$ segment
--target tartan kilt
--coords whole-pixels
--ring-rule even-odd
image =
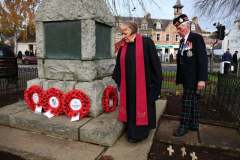
[[[200,113],[199,108],[199,97],[196,92],[196,89],[184,89],[182,99],[182,104],[181,121],[181,127],[185,128],[186,129],[190,129],[188,128],[194,129],[198,129],[199,127],[199,117]]]

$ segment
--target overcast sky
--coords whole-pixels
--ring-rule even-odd
[[[159,7],[157,6],[149,0],[143,0],[145,3],[147,12],[151,13],[152,18],[171,19],[173,19],[173,6],[176,2],[176,0],[155,0],[159,5]],[[220,22],[225,25],[226,25],[227,30],[231,25],[230,23],[227,23],[218,19],[210,19],[206,17],[200,16],[198,12],[194,9],[194,5],[193,5],[195,0],[181,0],[182,5],[184,5],[183,12],[184,13],[188,15],[191,19],[194,16],[198,16],[201,27],[205,30],[211,31],[216,30],[214,26],[213,25],[214,22]],[[137,5],[137,0],[128,0],[131,2],[132,1],[134,5],[137,8],[133,11],[132,12],[132,16],[136,16],[141,17],[145,14],[141,7],[142,6]],[[126,8],[122,5],[119,3],[124,0],[116,0],[117,4],[121,7],[118,8],[119,15],[125,16],[129,16],[129,13]],[[0,0],[0,2],[2,1],[4,0]]]
[[[174,15],[173,8],[172,9],[173,6],[176,2],[176,0],[155,0],[159,5],[159,7],[152,3],[151,4],[149,0],[143,0],[145,3],[147,12],[151,13],[151,17],[154,18],[169,19],[173,19]],[[181,0],[182,5],[184,6],[183,11],[183,13],[187,14],[190,18],[195,17],[193,16],[198,16],[201,27],[205,30],[212,31],[217,29],[213,26],[214,21],[215,22],[220,22],[224,24],[225,22],[215,18],[210,19],[207,17],[200,16],[200,12],[199,14],[197,10],[195,10],[194,5],[195,0]],[[133,16],[138,16],[142,17],[144,15],[144,11],[142,10],[141,6],[137,5],[135,2],[136,10],[131,12]],[[124,16],[128,16],[129,14],[127,10],[126,11],[126,7],[122,6],[123,7],[119,8],[119,14]],[[133,0],[134,3],[134,1],[136,2],[138,0]],[[116,0],[120,2],[122,0]],[[231,26],[229,25],[228,25],[227,28]]]

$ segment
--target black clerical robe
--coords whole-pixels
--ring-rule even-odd
[[[160,95],[161,89],[162,74],[160,61],[156,51],[155,45],[151,39],[143,36],[144,63],[145,65],[146,92],[147,90],[147,102],[148,122],[148,126],[137,126],[136,123],[136,62],[135,53],[136,49],[135,48],[136,42],[132,42],[128,43],[127,48],[125,60],[126,68],[126,88],[127,120],[126,124],[127,134],[128,138],[138,140],[143,139],[147,137],[150,129],[156,128],[156,110],[155,101],[158,97]],[[112,78],[113,78],[120,89],[121,76],[120,67],[120,63],[121,47],[117,56],[116,64]]]

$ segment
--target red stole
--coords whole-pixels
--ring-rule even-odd
[[[137,33],[136,38],[135,54],[136,62],[136,125],[139,126],[144,125],[148,125],[148,121],[147,102],[146,86],[145,71],[144,57],[143,44],[143,39],[141,35]],[[125,61],[127,46],[127,42],[122,48],[121,52],[120,61],[121,76],[120,93],[120,103],[118,119],[123,122],[127,122],[127,117],[126,106],[127,108],[126,101],[126,68]]]

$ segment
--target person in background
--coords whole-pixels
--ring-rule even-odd
[[[17,57],[18,59],[22,59],[23,56],[22,51],[18,51]]]
[[[228,74],[229,73],[232,61],[232,56],[230,52],[229,47],[225,53],[224,53],[222,57],[222,61],[224,64],[224,74]]]
[[[183,85],[182,108],[180,125],[174,133],[173,136],[180,137],[186,134],[190,130],[195,131],[199,131],[199,117],[200,113],[199,98],[198,92],[204,89],[206,85],[206,82],[208,78],[208,60],[205,43],[201,35],[190,31],[190,22],[187,15],[183,14],[173,19],[173,24],[176,28],[178,33],[182,39],[180,41],[179,49],[177,55],[177,70],[176,81],[177,85],[182,84]]]
[[[232,64],[233,62],[234,69],[234,73],[237,73],[238,63],[238,58],[237,54],[238,56],[238,51],[234,51],[236,52],[233,54]]]
[[[154,44],[152,40],[148,37],[144,37],[137,32],[138,27],[136,23],[132,22],[124,22],[120,27],[122,35],[122,39],[115,47],[116,50],[118,50],[117,58],[115,68],[112,77],[115,81],[120,91],[120,102],[119,109],[118,120],[126,124],[127,138],[129,142],[133,143],[141,141],[146,138],[147,138],[150,130],[156,128],[156,109],[155,102],[159,97],[161,89],[162,75],[161,66],[159,58]]]
[[[11,46],[11,41],[8,39],[7,38],[4,42],[4,44],[2,45],[0,50],[2,51],[2,57],[15,57],[15,55],[12,47]]]
[[[30,52],[27,50],[24,52],[25,56],[30,56]]]
[[[170,59],[170,63],[173,63],[173,54],[171,52],[169,59]]]

